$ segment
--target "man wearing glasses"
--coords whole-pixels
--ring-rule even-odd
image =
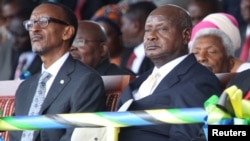
[[[105,109],[105,101],[104,86],[101,77],[96,72],[79,61],[72,58],[69,53],[69,50],[76,34],[78,23],[77,25],[77,20],[73,12],[62,4],[46,2],[41,4],[34,9],[29,20],[24,22],[25,28],[29,31],[32,47],[32,51],[36,53],[40,56],[43,63],[42,66],[42,71],[32,76],[20,85],[16,93],[14,116],[29,115],[29,116],[36,115],[56,114],[65,113],[94,112]],[[10,141],[69,141],[74,128],[70,128],[68,129],[56,129],[32,131],[31,130],[23,131],[14,131],[10,132]]]
[[[79,60],[87,65],[94,68],[100,75],[120,75],[133,74],[133,73],[124,69],[123,69],[116,65],[111,63],[109,53],[110,55],[109,48],[107,42],[107,37],[105,33],[104,28],[99,25],[98,23],[90,21],[91,20],[83,20],[78,22],[78,29],[75,40],[74,41],[70,49],[70,52],[73,57],[74,58]]]

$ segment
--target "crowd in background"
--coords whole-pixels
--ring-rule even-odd
[[[102,25],[107,35],[108,49],[109,59],[111,63],[135,75],[139,75],[146,71],[153,66],[152,63],[145,55],[142,43],[144,32],[144,23],[147,16],[153,8],[168,4],[174,4],[182,7],[189,12],[194,26],[209,14],[223,12],[229,14],[236,19],[236,27],[240,35],[232,37],[234,40],[238,40],[239,46],[235,47],[232,56],[237,59],[236,63],[240,64],[249,61],[249,46],[248,40],[249,28],[248,24],[250,19],[248,10],[250,5],[248,0],[188,0],[184,1],[180,0],[101,0],[60,0],[59,2],[67,6],[72,9],[79,20],[89,20],[97,22]],[[1,0],[1,5],[2,11],[0,17],[0,65],[1,69],[0,74],[0,80],[7,80],[20,79],[22,72],[26,71],[26,75],[32,75],[40,70],[36,67],[41,63],[31,51],[31,46],[21,38],[28,37],[28,33],[23,32],[18,34],[11,31],[10,26],[13,17],[20,15],[20,13],[24,15],[22,20],[28,19],[33,8],[44,1],[53,1],[57,2],[57,0]],[[132,6],[128,8],[129,5],[137,2],[142,2],[144,6]],[[231,72],[237,71],[237,69],[229,68]],[[152,2],[152,6],[149,5],[143,2]],[[233,33],[229,33],[229,36],[233,36]],[[24,13],[23,9],[28,9]],[[24,29],[21,26],[19,30]],[[18,47],[22,45],[26,47]]]
[[[89,20],[99,22],[105,29],[108,38],[107,39],[109,51],[109,58],[110,62],[133,74],[138,75],[146,71],[153,66],[151,61],[146,57],[145,57],[142,44],[142,37],[144,33],[144,23],[148,13],[150,12],[153,7],[151,8],[144,3],[145,10],[137,6],[133,7],[128,10],[128,5],[137,2],[146,2],[151,0],[107,0],[103,1],[95,0],[60,0],[59,2],[66,5],[73,10],[79,21],[80,20]],[[0,72],[0,80],[9,80],[18,79],[21,77],[23,70],[28,71],[26,75],[32,75],[38,71],[37,66],[39,66],[39,59],[35,59],[36,57],[32,53],[30,45],[22,43],[23,39],[20,39],[21,36],[26,36],[29,38],[27,33],[12,35],[9,27],[13,17],[19,13],[24,13],[26,14],[23,20],[28,19],[33,7],[47,0],[31,0],[27,1],[19,0],[2,0],[1,3],[2,12],[0,16],[1,21],[0,40],[0,67],[2,68]],[[240,45],[235,50],[233,54],[235,58],[241,61],[248,62],[248,44],[244,42],[248,39],[248,26],[247,8],[250,3],[246,0],[241,1],[235,0],[198,0],[176,1],[168,0],[166,1],[152,0],[155,7],[157,7],[167,4],[174,4],[182,7],[189,11],[194,26],[209,14],[219,12],[224,12],[233,16],[237,21],[237,27],[240,32]],[[17,44],[25,46],[26,49],[17,49]],[[132,26],[137,22],[139,26]],[[29,56],[27,60],[23,56]],[[28,9],[27,11],[23,12],[23,9]],[[146,13],[144,17],[142,13]],[[20,65],[23,68],[20,70]],[[130,62],[132,58],[133,63]]]

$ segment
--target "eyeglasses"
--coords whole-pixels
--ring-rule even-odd
[[[100,43],[102,41],[98,40],[94,40],[80,39],[75,39],[72,45],[74,47],[82,47],[90,42]]]
[[[41,27],[43,28],[47,26],[48,26],[49,22],[52,22],[64,25],[69,25],[69,24],[65,22],[55,18],[49,17],[42,17],[37,20],[27,20],[23,22],[24,25],[26,30],[29,31],[33,28],[35,24],[37,24]]]

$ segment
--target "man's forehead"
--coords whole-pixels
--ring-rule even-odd
[[[147,24],[155,22],[159,22],[168,23],[169,22],[169,18],[167,16],[163,15],[149,15],[146,21],[146,25]]]
[[[57,14],[60,12],[57,12],[60,8],[57,6],[52,5],[48,4],[44,4],[42,5],[41,5],[34,9],[31,15],[31,18],[37,18],[47,16],[55,17],[59,17],[60,15]]]

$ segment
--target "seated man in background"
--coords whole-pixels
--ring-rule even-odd
[[[250,69],[250,63],[241,61],[235,57],[235,49],[240,47],[241,43],[240,33],[239,31],[238,24],[235,18],[231,15],[224,13],[215,13],[207,16],[193,28],[191,40],[189,44],[190,52],[194,54],[198,62],[205,66],[214,73],[240,72],[246,69]]]
[[[79,60],[83,63],[93,68],[101,75],[118,75],[133,74],[128,71],[117,66],[117,65],[110,63],[109,49],[108,46],[107,41],[107,37],[104,30],[102,26],[95,22],[91,21],[83,20],[85,21],[80,21],[79,20],[77,33],[73,43],[70,49],[70,52],[73,57],[74,58]]]
[[[166,5],[157,8],[150,13],[145,23],[144,46],[146,56],[151,59],[154,64],[153,68],[138,77],[128,85],[119,98],[117,102],[117,109],[123,107],[123,104],[129,104],[127,111],[154,109],[188,108],[199,107],[203,107],[204,102],[215,93],[219,95],[222,91],[219,80],[217,78],[213,73],[197,62],[193,54],[188,54],[188,43],[191,37],[192,25],[191,18],[186,10],[180,7],[173,5]],[[125,127],[120,129],[119,137],[119,141],[189,141],[195,136],[197,136],[202,126],[201,124],[162,124],[160,125],[141,126]]]

